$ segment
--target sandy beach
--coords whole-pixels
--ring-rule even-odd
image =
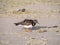
[[[6,0],[1,0],[0,3],[1,1],[0,6],[0,10],[1,8],[0,13],[0,45],[60,45],[60,1],[58,0],[44,0],[46,1],[42,0],[30,0],[32,1],[28,0],[23,1],[25,0],[8,0],[10,1]],[[25,29],[23,27],[15,26],[14,23],[19,22],[25,19],[37,19],[39,23],[40,24],[37,24],[32,30],[31,28],[31,32],[25,32]],[[20,8],[20,10],[24,8],[25,9],[27,10],[24,12],[18,11]],[[55,28],[47,28],[52,26],[59,26]],[[43,30],[43,32],[38,32],[38,30]]]

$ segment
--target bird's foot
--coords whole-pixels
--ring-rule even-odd
[[[38,30],[39,33],[43,33],[44,31],[41,29]]]
[[[31,32],[31,30],[29,29],[25,29],[25,32]]]

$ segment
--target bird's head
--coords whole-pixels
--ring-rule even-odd
[[[34,22],[39,24],[39,23],[35,18]]]

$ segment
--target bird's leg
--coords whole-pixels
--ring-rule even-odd
[[[41,29],[38,30],[39,33],[43,33],[44,31]]]
[[[30,32],[30,29],[29,28],[25,28],[25,32]]]

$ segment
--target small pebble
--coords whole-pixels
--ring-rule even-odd
[[[25,12],[25,9],[22,9],[22,12]]]

